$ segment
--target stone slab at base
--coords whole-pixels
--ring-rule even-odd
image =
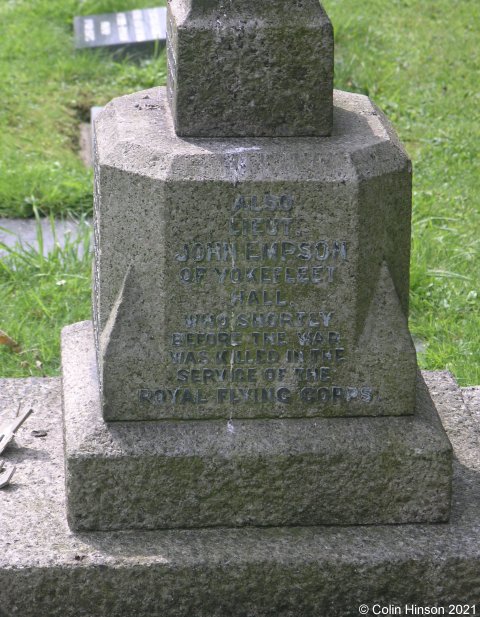
[[[470,411],[473,417],[480,423],[480,386],[474,387],[467,387],[462,389],[462,395],[466,404]]]
[[[451,485],[451,448],[423,382],[419,381],[415,416],[363,418],[312,418],[272,420],[119,422],[105,423],[101,414],[93,333],[90,321],[64,328],[62,341],[63,391],[66,450],[68,515],[71,528],[79,530],[94,530],[261,526],[370,524],[447,521],[449,516]]]
[[[456,452],[452,515],[449,524],[352,527],[263,528],[71,533],[66,522],[62,436],[61,389],[60,379],[0,379],[0,412],[15,415],[19,402],[36,410],[3,455],[7,463],[18,467],[11,486],[1,491],[0,612],[7,617],[293,617],[348,617],[358,614],[359,604],[442,606],[459,602],[480,605],[480,429],[463,404],[460,390],[448,373],[423,373],[426,382]],[[31,435],[36,428],[48,433],[39,439]]]

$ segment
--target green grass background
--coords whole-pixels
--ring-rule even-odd
[[[415,164],[410,328],[421,350],[419,362],[428,369],[451,369],[461,384],[480,384],[479,246],[480,242],[479,182],[480,104],[480,1],[468,0],[325,0],[324,4],[334,24],[336,35],[336,88],[368,94],[388,113]],[[0,2],[0,88],[2,95],[0,118],[0,216],[30,216],[36,207],[45,214],[90,213],[92,204],[91,175],[78,158],[78,123],[87,120],[89,107],[103,104],[117,95],[165,83],[165,59],[161,53],[140,63],[118,61],[103,53],[73,51],[72,16],[157,5],[137,0],[17,0]],[[89,259],[58,251],[46,261],[33,252],[11,254],[0,269],[1,327],[20,342],[24,350],[20,355],[0,346],[0,375],[58,374],[59,367],[58,335],[63,324],[90,317]]]

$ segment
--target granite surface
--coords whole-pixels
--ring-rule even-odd
[[[88,321],[66,327],[62,334],[63,393],[65,423],[68,514],[72,529],[91,530],[261,526],[434,522],[449,520],[451,492],[451,447],[440,424],[436,410],[421,379],[418,384],[416,415],[394,418],[330,418],[124,422],[105,423],[101,413],[92,326]]]
[[[19,404],[36,410],[3,456],[8,464],[17,464],[17,471],[10,487],[1,491],[0,523],[2,531],[0,559],[0,607],[7,617],[226,617],[319,617],[348,617],[358,614],[359,604],[415,602],[422,605],[445,606],[452,602],[480,604],[480,443],[478,426],[463,403],[461,392],[449,373],[422,373],[456,452],[451,521],[447,524],[399,525],[380,526],[260,528],[74,533],[67,527],[65,503],[63,445],[59,379],[0,379],[0,410],[6,415],[14,415]],[[46,437],[33,437],[32,430],[47,431]]]
[[[464,400],[470,411],[473,417],[476,418],[479,423],[480,421],[480,386],[471,386],[469,387],[462,388],[462,393]]]
[[[321,136],[330,134],[332,126],[333,56],[333,29],[329,19],[318,0],[259,2],[240,0],[234,2],[186,0],[170,0],[167,19],[168,86],[175,127],[178,135],[186,137],[303,136]]]
[[[164,89],[158,88],[116,99],[101,112],[95,122],[96,147],[94,320],[96,325],[104,417],[108,420],[283,418],[325,416],[397,416],[413,414],[415,403],[416,356],[407,325],[409,274],[411,189],[411,165],[389,122],[366,96],[335,91],[334,129],[330,138],[180,139],[174,131]]]

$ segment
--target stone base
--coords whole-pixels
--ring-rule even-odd
[[[71,527],[78,530],[99,530],[261,526],[376,524],[447,521],[449,516],[451,485],[451,448],[423,380],[419,381],[415,416],[362,418],[315,418],[272,420],[119,422],[105,424],[101,413],[92,327],[90,321],[66,327],[63,333],[62,351],[68,516]]]
[[[107,105],[94,122],[95,174],[93,311],[103,394],[102,411],[106,421],[221,420],[412,415],[415,410],[416,353],[407,325],[411,207],[411,163],[386,118],[366,96],[338,91],[334,93],[334,130],[331,137],[182,139],[175,133],[165,88],[155,88],[116,99]],[[254,2],[255,6],[294,5],[282,2]]]
[[[14,415],[19,403],[35,410],[3,455],[6,463],[18,466],[11,485],[0,492],[0,524],[2,531],[0,559],[0,614],[10,617],[323,617],[347,617],[358,614],[359,604],[445,606],[451,603],[480,604],[480,428],[464,406],[460,391],[448,373],[424,373],[426,384],[455,449],[452,516],[449,524],[388,526],[263,528],[71,533],[66,522],[61,410],[60,379],[0,380],[0,412]],[[33,437],[32,430],[47,431],[46,437]]]

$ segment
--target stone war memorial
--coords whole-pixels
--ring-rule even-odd
[[[480,426],[464,404],[458,385],[447,372],[419,372],[408,324],[412,165],[387,118],[366,96],[333,90],[333,26],[318,0],[170,0],[167,19],[168,85],[114,99],[96,118],[94,134],[95,199],[92,321],[66,326],[62,338],[62,379],[1,380],[1,406],[15,408],[19,401],[33,401],[29,427],[49,431],[42,446],[23,428],[6,458],[17,466],[15,481],[2,494],[1,614],[26,617],[330,617],[363,614],[475,614],[480,600]],[[430,606],[445,612],[412,612]],[[379,613],[382,606],[403,612]]]

